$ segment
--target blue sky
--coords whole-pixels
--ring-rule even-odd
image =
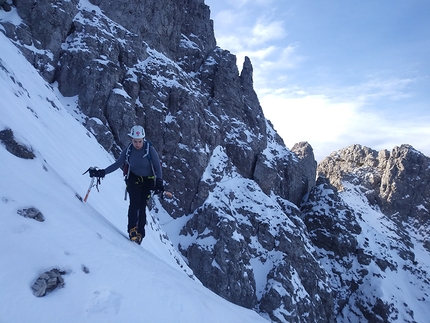
[[[353,144],[361,144],[376,150],[389,149],[407,142],[428,156],[430,155],[430,1],[419,0],[371,1],[329,0],[325,1],[295,0],[205,0],[211,9],[218,46],[231,52],[237,56],[240,70],[245,56],[250,57],[254,70],[254,86],[266,116],[273,124],[290,149],[298,141],[308,141],[312,146],[318,161],[332,152]]]

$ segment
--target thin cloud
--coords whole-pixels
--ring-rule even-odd
[[[387,115],[376,110],[365,112],[365,102],[358,100],[342,99],[319,94],[311,94],[297,87],[290,89],[279,89],[275,91],[267,89],[258,94],[266,117],[273,122],[275,128],[284,140],[285,144],[290,148],[296,143],[302,141],[308,141],[313,148],[316,159],[320,161],[332,152],[354,144],[361,144],[376,150],[391,149],[402,144],[410,144],[420,151],[428,155],[430,151],[430,144],[428,140],[430,133],[429,120],[425,118],[403,119],[394,120]]]
[[[411,86],[416,83],[416,80],[409,78],[389,77],[385,78],[381,77],[368,76],[366,79],[353,85],[340,85],[341,79],[337,80],[332,84],[327,84],[315,87],[310,87],[305,91],[311,93],[323,94],[335,102],[344,101],[350,101],[359,102],[363,105],[371,105],[383,99],[384,102],[405,100],[415,96]]]
[[[256,5],[260,7],[273,7],[273,2],[274,4],[275,0],[226,0],[225,2],[233,7],[238,8],[244,8],[245,6],[250,7],[254,7],[254,5]]]
[[[250,46],[258,46],[264,44],[271,41],[278,40],[284,38],[287,34],[284,28],[282,21],[278,21],[266,22],[264,18],[260,18],[257,22],[252,29],[252,37],[251,41]]]
[[[252,1],[250,0],[227,0],[226,3],[227,3],[233,7],[238,8],[242,8],[250,2]]]
[[[263,95],[259,100],[264,109],[266,117],[273,122],[275,127],[291,148],[294,143],[301,141],[309,141],[312,145],[312,142],[317,137],[319,142],[332,141],[336,141],[341,134],[346,132],[349,125],[349,121],[354,119],[360,106],[356,103],[350,102],[342,102],[334,103],[330,99],[323,95],[312,95],[306,94],[300,97],[297,92],[295,96],[290,96],[280,92]]]
[[[362,85],[364,92],[369,93],[368,97],[379,98],[384,97],[393,100],[399,100],[411,97],[413,95],[407,92],[408,85],[411,85],[414,81],[408,78],[403,79],[399,78],[391,78],[387,79],[372,79],[363,84]]]
[[[273,80],[273,71],[276,70],[278,76],[280,71],[297,68],[305,58],[296,53],[298,46],[294,44],[289,44],[288,46],[283,48],[279,47],[271,47],[270,56],[265,56],[262,60],[257,62],[261,71],[261,75],[267,79],[262,81],[265,83],[268,81]],[[259,57],[254,55],[251,57]]]
[[[255,24],[247,26],[240,25],[238,22],[244,20],[243,16],[232,11],[223,11],[217,14],[217,21],[222,23],[221,24],[218,29],[220,35],[217,35],[217,41],[224,49],[226,44],[225,40],[234,39],[240,44],[239,47],[244,48],[248,50],[253,51],[262,47],[267,47],[267,43],[273,44],[274,41],[284,38],[287,34],[281,21],[266,21],[262,18],[258,20]],[[230,45],[229,41],[226,45]]]
[[[233,25],[238,23],[238,19],[239,15],[234,11],[230,10],[224,10],[219,12],[218,12],[214,19],[214,24],[218,25],[217,26],[216,30],[221,30],[221,31],[225,30],[227,26]]]

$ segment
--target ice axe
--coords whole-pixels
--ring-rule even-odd
[[[96,187],[98,191],[98,187],[101,182],[99,177],[97,177],[97,181],[96,185],[94,185],[95,177],[91,177],[91,181],[88,189],[84,198],[84,202],[86,202],[93,186],[97,186]],[[91,167],[81,175],[84,175],[90,171],[91,170],[97,169],[97,167]]]
[[[92,186],[93,188],[94,181],[94,177],[92,178],[91,179],[90,185],[84,198],[84,202],[86,202],[90,193]]]

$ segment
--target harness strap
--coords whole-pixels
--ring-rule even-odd
[[[136,177],[135,185],[136,184],[140,184],[144,183],[147,180],[154,180],[155,178],[155,176],[139,176],[135,175]]]
[[[141,156],[144,158],[147,157],[150,163],[152,171],[154,175],[154,180],[156,179],[156,175],[154,166],[153,165],[150,153],[150,148],[151,144],[149,141],[145,141],[146,148],[146,152],[145,155]],[[127,148],[125,162],[127,169],[127,174],[125,175],[125,179],[126,181],[129,177],[130,173],[129,159],[131,152],[132,147],[132,143],[130,143]]]

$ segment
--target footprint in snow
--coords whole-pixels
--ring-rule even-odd
[[[92,298],[89,303],[88,308],[86,311],[88,316],[96,315],[100,314],[113,315],[117,314],[119,312],[121,305],[121,296],[108,290],[101,290],[99,291],[95,291]]]

